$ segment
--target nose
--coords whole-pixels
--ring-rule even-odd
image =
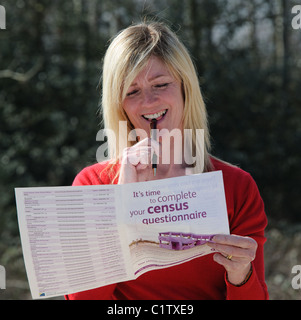
[[[150,108],[154,106],[157,103],[158,99],[158,95],[157,97],[156,93],[149,89],[142,91],[142,99],[141,104],[143,107]]]

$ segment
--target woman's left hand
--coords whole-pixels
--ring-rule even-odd
[[[255,240],[249,237],[246,237],[234,235],[224,235],[220,234],[213,237],[212,242],[208,243],[209,246],[217,251],[219,253],[214,254],[213,259],[225,268],[227,272],[228,281],[234,285],[238,285],[244,281],[251,268],[251,262],[256,258],[257,243]]]

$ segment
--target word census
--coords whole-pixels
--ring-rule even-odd
[[[130,315],[136,318],[143,314],[164,315],[189,315],[193,314],[194,308],[193,310],[193,305],[179,304],[180,305],[166,304],[155,304],[147,308],[138,307],[134,306],[119,306],[116,304],[113,306],[108,307],[107,312],[108,315]]]
[[[139,215],[150,215],[153,217],[141,219],[143,224],[151,224],[166,223],[184,221],[203,218],[207,218],[207,211],[202,211],[194,210],[193,212],[189,212],[189,200],[197,197],[197,193],[195,191],[191,192],[191,191],[175,193],[165,195],[161,195],[160,190],[148,190],[146,191],[137,191],[133,192],[133,198],[145,197],[149,197],[149,202],[152,204],[145,209],[133,210],[130,211],[130,218]],[[152,215],[161,214],[166,212],[167,214],[154,217]]]

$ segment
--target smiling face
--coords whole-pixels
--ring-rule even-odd
[[[157,128],[160,129],[166,128],[170,131],[175,128],[183,130],[183,118],[184,102],[181,85],[181,82],[173,76],[166,65],[158,58],[153,56],[149,60],[146,66],[137,76],[133,81],[126,93],[122,106],[132,124],[136,128],[143,129],[147,132],[149,131],[151,120],[156,118],[157,122]]]

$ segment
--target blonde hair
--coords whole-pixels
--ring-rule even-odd
[[[120,158],[119,149],[116,144],[124,143],[129,146],[135,144],[135,141],[119,141],[119,121],[127,121],[127,126],[129,131],[134,129],[125,112],[122,107],[122,102],[131,83],[139,73],[146,65],[151,56],[155,56],[161,59],[166,65],[174,76],[182,82],[184,98],[185,99],[183,125],[184,129],[192,129],[192,150],[196,150],[196,157],[201,156],[204,158],[204,165],[201,170],[197,165],[194,169],[194,173],[198,173],[204,169],[203,171],[210,171],[211,165],[209,156],[210,144],[210,139],[207,118],[207,113],[200,89],[199,83],[195,67],[185,46],[181,43],[176,35],[166,26],[159,22],[151,22],[133,25],[121,31],[113,40],[110,44],[106,52],[104,59],[102,81],[102,105],[104,125],[105,129],[111,129],[115,136],[110,138],[110,132],[108,132],[108,139],[109,155],[111,159],[116,159]],[[197,141],[195,133],[197,129],[204,129],[204,154],[199,154],[203,148],[196,145]],[[124,140],[128,137],[122,137]]]

